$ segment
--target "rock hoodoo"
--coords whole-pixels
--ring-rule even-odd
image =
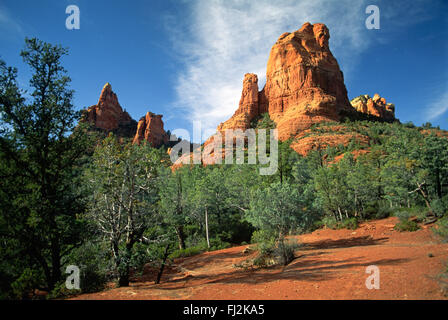
[[[162,145],[167,145],[169,138],[163,127],[162,115],[157,115],[151,112],[147,112],[146,116],[141,118],[138,123],[136,133],[133,140],[133,144],[139,144],[143,141],[149,142],[152,147],[158,147]]]

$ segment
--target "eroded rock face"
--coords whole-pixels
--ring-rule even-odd
[[[382,98],[379,94],[375,94],[372,99],[369,95],[362,95],[351,100],[351,104],[357,111],[387,120],[395,120],[395,105],[391,103],[386,103],[385,98]]]
[[[292,33],[283,33],[272,48],[267,65],[266,84],[262,91],[258,92],[258,80],[255,74],[246,74],[243,83],[243,91],[238,109],[232,118],[218,126],[218,131],[225,129],[244,129],[249,127],[252,120],[263,113],[268,112],[272,120],[276,122],[279,133],[279,139],[283,141],[310,127],[313,123],[325,121],[336,121],[340,119],[340,110],[352,110],[348,99],[342,73],[336,60],[329,49],[328,41],[330,36],[326,25],[305,23],[300,29]]]
[[[350,106],[342,73],[336,60],[329,49],[328,41],[330,37],[328,28],[322,24],[315,24],[305,23],[300,29],[292,33],[284,33],[272,47],[267,65],[266,86],[261,92],[262,100],[260,110],[267,110],[271,118],[276,122],[279,133],[279,139],[283,141],[310,127],[313,123],[325,121],[336,121],[340,119],[340,111],[345,110],[350,111]]]
[[[136,133],[133,140],[133,144],[139,144],[145,141],[151,144],[152,147],[158,147],[162,145],[167,145],[169,138],[163,127],[162,115],[157,115],[151,112],[147,112],[146,116],[141,118],[138,123]]]
[[[97,105],[92,106],[87,109],[82,120],[80,121],[87,121],[96,129],[107,132],[114,132],[121,136],[132,136],[135,131],[137,123],[130,116],[127,112],[123,110],[118,101],[117,95],[112,90],[112,86],[108,83],[106,83],[101,92]]]

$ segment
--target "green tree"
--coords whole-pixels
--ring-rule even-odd
[[[82,196],[76,188],[76,183],[81,159],[86,149],[86,140],[81,131],[75,129],[76,121],[80,115],[72,105],[73,91],[69,89],[70,79],[61,63],[61,58],[67,54],[67,50],[35,39],[26,39],[21,55],[24,61],[31,68],[30,90],[29,95],[20,90],[16,80],[17,70],[0,61],[0,153],[2,182],[1,187],[1,238],[6,240],[7,246],[12,245],[11,250],[4,248],[10,254],[9,261],[13,261],[14,257],[23,261],[34,270],[43,275],[43,286],[51,291],[61,279],[61,259],[68,254],[73,247],[80,243],[80,225],[75,214],[83,212]],[[21,268],[19,263],[12,278],[18,279],[19,272],[29,272]]]
[[[284,239],[291,231],[295,231],[299,229],[304,229],[310,221],[306,218],[309,214],[306,204],[303,198],[296,187],[286,182],[282,183],[275,183],[265,189],[256,191],[254,197],[251,202],[250,209],[246,214],[246,219],[256,228],[264,232],[280,244],[283,244]]]
[[[111,133],[94,152],[92,168],[86,173],[86,181],[90,185],[92,197],[87,215],[94,221],[105,238],[109,243],[114,259],[116,271],[118,275],[118,286],[129,286],[129,274],[134,245],[138,242],[144,240],[143,235],[146,229],[157,222],[157,211],[160,159],[161,153],[145,144],[139,145],[121,145]]]
[[[169,168],[165,171],[160,190],[160,208],[162,212],[163,218],[167,225],[173,227],[176,233],[178,240],[178,245],[180,250],[185,249],[185,236],[184,227],[187,221],[186,198],[186,191],[183,185],[184,174],[185,170],[189,170],[189,168],[184,167],[172,172]]]

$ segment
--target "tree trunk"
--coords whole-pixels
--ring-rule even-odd
[[[340,207],[338,205],[338,212],[340,217],[340,221],[343,221],[343,218]]]
[[[50,290],[54,288],[57,283],[57,282],[61,280],[61,271],[60,252],[60,248],[59,241],[58,237],[52,239],[51,248],[51,255],[52,265],[51,280],[49,284],[49,286]]]
[[[119,287],[128,287],[129,285],[130,268],[129,261],[130,263],[131,252],[133,244],[133,242],[130,242],[126,244],[126,250],[124,260],[120,259],[119,273],[118,284]]]
[[[206,235],[207,245],[209,249],[210,247],[209,235],[208,222],[208,210],[206,206],[205,211],[205,221]]]
[[[179,249],[181,250],[185,249],[185,238],[183,230],[183,226],[180,226],[176,227],[176,233],[178,240]]]
[[[436,183],[437,195],[440,200],[442,197],[442,188],[440,178],[439,170],[437,168],[436,171]]]
[[[168,257],[169,253],[170,244],[168,244],[165,249],[165,250],[162,262],[161,267],[158,273],[157,278],[155,282],[155,284],[159,284],[163,273],[166,261]]]

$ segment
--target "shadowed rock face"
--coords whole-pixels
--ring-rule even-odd
[[[152,147],[158,147],[162,145],[166,145],[169,138],[163,127],[162,115],[157,115],[151,112],[147,112],[146,116],[141,118],[138,123],[137,127],[137,131],[134,137],[133,142],[135,144],[139,144],[146,141],[150,143]]]
[[[137,123],[130,116],[127,112],[123,110],[118,101],[117,95],[113,92],[110,84],[106,83],[102,90],[97,105],[90,106],[86,111],[84,117],[81,121],[87,121],[92,125],[94,129],[107,132],[113,132],[122,137],[131,137],[135,132]]]
[[[325,121],[340,121],[340,110],[352,111],[347,95],[342,73],[336,60],[329,49],[329,31],[326,25],[305,23],[300,29],[292,33],[283,33],[272,47],[267,65],[266,84],[262,91],[258,92],[258,80],[256,74],[246,74],[243,83],[243,91],[239,106],[233,117],[219,126],[218,131],[233,128],[248,129],[252,120],[263,113],[268,112],[272,120],[276,122],[279,133],[279,139],[283,141],[310,127],[313,123]]]

